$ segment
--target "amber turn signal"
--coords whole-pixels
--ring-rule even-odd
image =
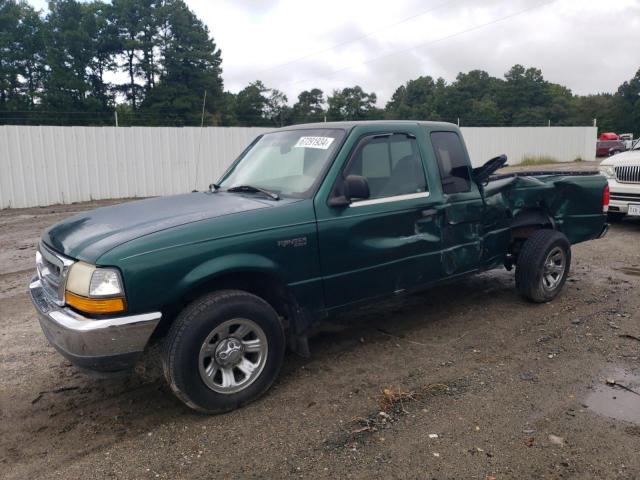
[[[101,314],[106,314],[123,312],[126,308],[124,298],[119,297],[109,298],[88,298],[74,294],[68,291],[67,290],[65,298],[68,305],[76,309],[86,313]]]

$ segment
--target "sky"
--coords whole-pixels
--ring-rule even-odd
[[[223,79],[227,90],[236,92],[258,78],[268,87],[282,90],[293,104],[300,91],[318,87],[328,94],[334,89],[360,85],[365,91],[377,93],[379,106],[383,106],[398,86],[421,75],[443,78],[451,83],[459,72],[481,69],[501,78],[514,63],[540,68],[546,80],[567,86],[576,94],[614,92],[623,81],[631,79],[640,66],[640,0],[314,0],[186,0],[187,4],[208,27],[222,54]],[[36,8],[45,8],[46,0],[29,0]]]

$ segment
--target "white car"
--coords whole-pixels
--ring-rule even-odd
[[[608,212],[610,220],[619,220],[626,215],[633,216],[640,216],[640,141],[636,141],[632,149],[612,156],[602,161],[599,167],[600,173],[605,176],[608,180],[610,191],[610,200]]]

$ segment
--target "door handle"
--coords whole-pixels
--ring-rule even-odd
[[[428,209],[422,210],[421,214],[423,218],[430,217],[436,215],[438,212],[438,210],[434,208],[430,208]]]

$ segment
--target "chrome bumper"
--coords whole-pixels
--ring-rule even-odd
[[[32,301],[39,315],[39,321],[43,331],[49,342],[64,356],[77,366],[100,371],[115,371],[125,369],[132,366],[143,351],[162,316],[160,312],[155,312],[137,315],[116,317],[105,319],[94,319],[83,316],[68,308],[58,306],[46,296],[40,280],[34,276],[29,286]]]
[[[608,180],[610,191],[609,212],[628,213],[628,207],[630,203],[640,204],[640,183],[635,183],[619,182],[616,177]]]

